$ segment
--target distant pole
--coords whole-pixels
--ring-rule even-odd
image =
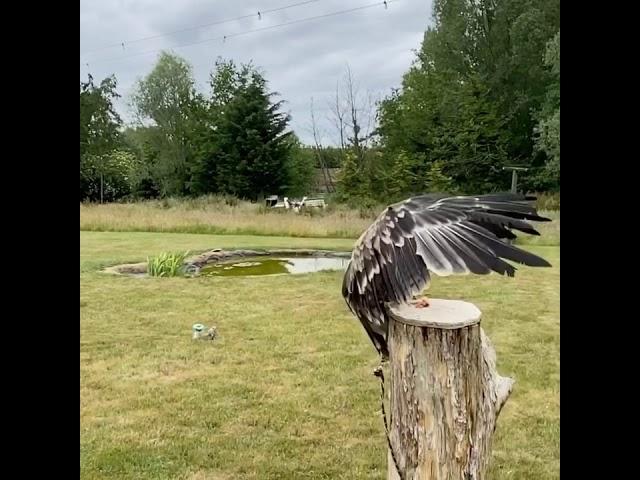
[[[525,167],[513,166],[507,166],[502,168],[505,170],[510,170],[512,173],[511,189],[511,193],[517,194],[518,171],[525,171],[525,172],[529,169]],[[506,239],[505,241],[509,244],[513,244],[513,239]]]
[[[526,171],[529,169],[525,167],[511,166],[507,166],[502,168],[504,169],[502,170],[509,170],[512,172],[511,191],[513,194],[517,193],[518,171]]]

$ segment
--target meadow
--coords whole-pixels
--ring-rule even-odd
[[[86,231],[123,231],[218,234],[282,236],[312,238],[335,238],[356,239],[386,206],[381,205],[353,208],[331,204],[324,210],[312,209],[300,214],[280,209],[269,209],[259,204],[212,195],[190,199],[167,199],[128,203],[92,204],[80,204],[80,229]],[[553,222],[538,224],[541,237],[520,237],[518,242],[524,244],[549,245],[560,245],[560,211],[543,208],[555,205],[559,200],[543,198],[539,208],[542,215],[552,218]]]
[[[311,216],[267,212],[257,206],[177,202],[147,202],[143,204],[81,205],[80,260],[80,463],[82,479],[386,479],[386,443],[379,405],[379,385],[371,373],[379,361],[363,330],[340,298],[341,272],[324,272],[297,276],[202,278],[132,278],[101,273],[103,266],[139,261],[166,251],[202,251],[213,248],[314,248],[350,250],[355,237],[370,222],[369,212],[334,210]],[[494,480],[559,479],[559,213],[553,213],[556,222],[544,226],[543,237],[525,247],[547,258],[554,266],[546,270],[521,267],[513,280],[496,276],[435,278],[429,295],[474,302],[483,312],[483,326],[496,348],[499,373],[516,378],[516,386],[498,421],[490,477]],[[192,324],[216,325],[219,336],[213,343],[191,341]]]

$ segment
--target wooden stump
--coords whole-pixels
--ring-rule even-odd
[[[460,301],[430,299],[430,306],[422,309],[407,305],[391,308],[392,318],[389,328],[388,342],[390,354],[389,393],[390,410],[389,427],[390,440],[402,476],[398,476],[395,464],[389,451],[388,480],[485,480],[491,453],[491,443],[498,416],[512,389],[514,380],[497,375],[495,364],[495,351],[480,326],[481,312],[472,304]]]

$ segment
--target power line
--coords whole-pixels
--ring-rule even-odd
[[[199,29],[212,26],[219,25],[257,16],[260,20],[264,14],[276,12],[320,1],[321,0],[308,0],[284,6],[266,10],[259,10],[255,13],[245,15],[229,19],[221,20],[185,28],[151,36],[128,40],[93,49],[80,54],[82,56],[92,53],[118,47],[140,42],[163,37],[175,34]]]
[[[385,6],[385,10],[389,4],[400,0],[384,0],[384,1],[352,8],[304,18],[270,26],[263,27],[242,32],[234,33],[182,44],[171,47],[169,48],[182,48],[205,43],[217,40],[225,41],[231,38],[249,34],[278,28],[313,20],[335,16],[363,10],[379,6]],[[98,64],[115,62],[124,60],[135,57],[147,55],[160,52],[166,49],[155,49],[119,57],[114,57],[107,59],[94,62],[81,62],[80,65]]]

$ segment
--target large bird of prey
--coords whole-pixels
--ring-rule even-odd
[[[388,207],[361,236],[356,243],[343,280],[342,293],[350,309],[362,324],[376,349],[383,359],[387,359],[388,305],[409,302],[429,285],[431,273],[441,276],[456,274],[487,274],[493,271],[503,275],[514,276],[516,268],[505,260],[536,267],[551,266],[546,260],[503,241],[516,239],[513,229],[535,235],[540,235],[527,221],[550,221],[539,216],[528,197],[513,194],[503,193],[477,196],[422,195],[414,197]],[[416,303],[420,307],[429,306],[425,298]]]

